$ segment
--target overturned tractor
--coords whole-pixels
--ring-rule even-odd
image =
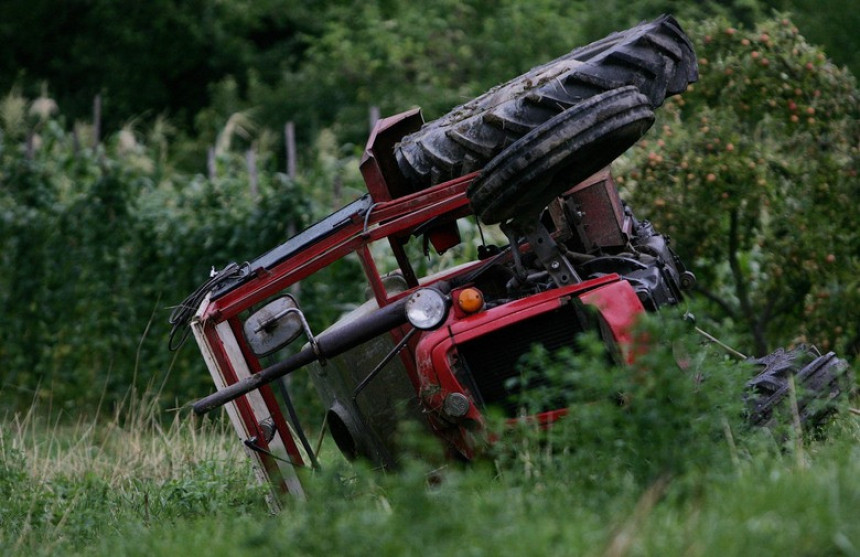
[[[616,360],[629,363],[638,353],[632,327],[641,314],[678,304],[695,280],[665,238],[620,199],[608,166],[647,132],[664,98],[681,92],[697,78],[696,57],[689,41],[673,17],[665,16],[585,46],[510,81],[426,124],[417,109],[378,121],[370,137],[360,166],[369,193],[247,264],[227,266],[192,294],[171,317],[175,327],[190,326],[218,391],[193,403],[199,414],[225,405],[236,431],[276,492],[303,493],[296,467],[315,465],[315,453],[296,414],[284,377],[302,368],[309,371],[326,414],[324,422],[340,450],[349,458],[365,458],[383,467],[396,466],[399,456],[395,435],[402,420],[413,420],[438,437],[449,456],[474,459],[483,441],[486,410],[495,407],[512,419],[517,415],[517,361],[537,343],[550,351],[576,346],[580,334],[596,330]],[[791,377],[807,383],[817,397],[832,398],[849,388],[844,360],[803,347],[756,360],[762,373],[750,382],[752,420],[766,425],[775,407],[786,400]],[[291,287],[346,256],[358,257],[367,279],[369,298],[317,335],[311,330]],[[476,259],[423,276],[413,258],[432,248],[441,255],[462,241],[458,222],[498,226],[500,243],[481,242]],[[534,417],[547,424],[566,414],[566,408],[546,407]],[[801,401],[804,420],[821,419],[820,407]],[[390,269],[378,262],[379,244],[397,263]]]

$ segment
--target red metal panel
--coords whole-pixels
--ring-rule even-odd
[[[371,242],[412,229],[433,217],[453,211],[461,210],[467,212],[468,200],[465,196],[465,190],[475,173],[393,201],[378,204],[371,211],[365,222],[354,222],[289,259],[267,271],[260,270],[258,275],[212,303],[205,317],[215,319],[220,322],[281,291]]]
[[[409,214],[417,208],[426,208],[437,215],[442,213],[436,205],[441,202],[451,201],[456,199],[465,200],[465,192],[471,182],[479,174],[475,172],[431,187],[416,193],[385,203],[376,204],[371,214],[371,223],[376,224],[390,219]]]
[[[607,168],[579,184],[564,194],[565,198],[571,198],[578,204],[582,213],[582,228],[588,237],[588,244],[604,248],[616,246],[624,246],[628,240],[624,228],[623,206],[612,176]]]
[[[645,313],[645,309],[632,287],[627,281],[620,281],[588,292],[580,296],[581,301],[597,308],[601,316],[604,320],[614,340],[620,349],[623,361],[627,363],[632,363],[636,352],[635,348],[637,339],[633,335],[635,323],[640,316]]]
[[[255,304],[286,289],[290,286],[352,252],[362,244],[362,239],[357,237],[350,238],[345,242],[336,235],[317,244],[318,249],[322,245],[323,253],[303,252],[263,274],[245,283],[213,302],[205,317],[220,322],[233,316]]]
[[[413,188],[401,174],[393,155],[394,144],[406,135],[418,130],[424,122],[419,107],[397,115],[378,120],[375,124],[366,145],[365,151],[360,164],[360,170],[364,178],[368,190],[374,201],[383,201],[402,196]]]
[[[454,388],[460,387],[450,372],[450,366],[447,359],[454,344],[464,343],[517,322],[558,308],[571,297],[588,291],[599,290],[619,283],[620,279],[619,275],[608,275],[603,277],[538,294],[456,320],[453,314],[446,326],[436,331],[424,335],[416,350],[418,382],[421,389],[435,389],[439,386]],[[438,370],[446,370],[447,373],[438,374]]]
[[[620,281],[618,275],[613,274],[560,288],[551,290],[522,299],[514,301],[492,309],[474,314],[449,325],[450,334],[456,337],[457,342],[464,342],[486,334],[491,331],[506,327],[511,324],[548,311],[558,307],[571,296]]]
[[[558,289],[552,290],[459,319],[453,313],[445,327],[423,335],[415,350],[415,360],[417,367],[417,389],[423,405],[429,410],[428,418],[435,431],[467,457],[471,457],[474,449],[475,432],[460,425],[452,424],[441,417],[441,410],[446,396],[453,392],[468,393],[468,389],[461,385],[452,371],[449,359],[455,352],[454,345],[466,342],[515,323],[554,310],[575,296],[609,287],[620,283],[619,275],[608,275],[596,279]],[[566,409],[559,409],[532,417],[541,424],[549,424],[567,413]],[[464,423],[471,422],[480,428],[484,418],[479,409],[472,405],[462,419]]]

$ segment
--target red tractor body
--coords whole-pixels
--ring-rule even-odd
[[[280,377],[307,365],[327,413],[326,423],[338,446],[347,457],[365,457],[383,466],[397,465],[396,432],[402,419],[416,419],[441,438],[450,453],[470,460],[483,442],[484,409],[495,406],[513,419],[518,411],[509,380],[518,376],[517,362],[537,343],[551,350],[576,346],[577,336],[585,330],[598,329],[612,352],[629,361],[633,353],[631,327],[644,310],[641,290],[617,272],[595,272],[593,277],[559,286],[546,278],[513,288],[515,260],[533,252],[527,242],[518,242],[516,259],[509,248],[428,277],[417,277],[404,250],[404,240],[421,233],[446,246],[459,242],[458,229],[450,227],[459,219],[474,218],[465,193],[473,174],[411,193],[389,187],[374,151],[410,118],[421,118],[415,112],[379,122],[368,144],[362,168],[370,193],[245,266],[224,273],[209,289],[190,325],[218,389],[244,386],[245,393],[226,404],[233,425],[260,466],[261,474],[281,491],[301,492],[295,468],[309,465],[312,458],[296,433],[302,426],[292,422],[276,387],[249,382],[264,369],[270,346],[255,351],[255,333],[248,328],[249,316],[291,291],[292,286],[343,257],[357,256],[365,273],[372,298],[342,318],[318,337],[321,342],[339,335],[349,337],[334,348],[306,347],[296,366],[282,366],[273,376]],[[588,234],[574,235],[571,228],[551,230],[551,238],[580,244],[621,244],[625,235],[620,208],[609,173],[603,173],[568,192],[571,197],[586,191],[601,202],[609,195],[611,217],[594,221]],[[401,305],[416,292],[439,286],[451,305],[442,323],[429,330],[414,329],[403,316],[373,321],[383,308]],[[399,268],[382,276],[370,248],[378,241],[388,242]],[[218,393],[196,404],[201,413],[234,397],[235,393],[220,398]],[[566,411],[562,408],[549,408],[535,418],[550,422]]]

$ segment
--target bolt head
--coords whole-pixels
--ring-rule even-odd
[[[463,393],[455,392],[447,395],[444,400],[442,411],[448,416],[454,418],[460,418],[466,415],[470,407],[469,399]]]

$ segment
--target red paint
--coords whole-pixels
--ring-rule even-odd
[[[463,393],[470,397],[473,403],[462,421],[481,425],[485,421],[467,388],[458,381],[452,367],[452,359],[456,357],[456,346],[505,328],[514,324],[557,309],[575,297],[587,304],[595,307],[607,326],[609,333],[627,361],[632,361],[633,329],[637,316],[645,311],[630,284],[615,275],[607,276],[535,295],[471,315],[453,312],[446,326],[423,335],[415,351],[418,390],[422,403],[428,411],[431,424],[437,432],[464,454],[471,454],[473,430],[453,426],[441,416],[444,398],[452,393]],[[567,408],[537,414],[531,418],[545,427],[567,414]]]

